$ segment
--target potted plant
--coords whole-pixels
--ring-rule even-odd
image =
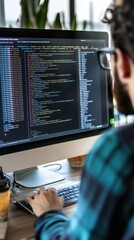
[[[20,26],[24,28],[36,28],[43,29],[47,28],[60,29],[66,29],[65,18],[64,12],[58,12],[55,17],[53,24],[50,24],[48,20],[48,9],[50,0],[44,0],[43,2],[40,0],[22,0],[20,1],[21,9],[21,15],[19,20],[18,21],[20,22]],[[77,17],[75,13],[72,21],[70,25],[70,29],[72,30],[76,30],[78,25],[77,22]],[[85,29],[87,25],[87,21],[83,21],[82,28]]]

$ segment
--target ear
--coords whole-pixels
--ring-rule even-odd
[[[124,79],[130,77],[131,72],[130,63],[129,59],[126,54],[121,51],[121,50],[117,48],[115,49],[116,51],[117,58],[116,63],[118,72],[120,79]]]

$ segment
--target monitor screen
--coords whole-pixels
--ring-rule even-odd
[[[109,73],[99,67],[96,51],[100,48],[108,46],[108,32],[79,31],[59,30],[16,29],[8,28],[1,28],[0,33],[0,131],[0,165],[2,165],[5,171],[24,169],[36,165],[64,158],[72,157],[82,154],[88,153],[90,139],[110,127],[112,122],[113,114],[112,95],[109,86]],[[69,147],[67,147],[66,143],[69,143]],[[73,143],[77,145],[73,148]],[[54,156],[52,158],[52,152],[54,152]],[[80,145],[81,150],[78,149]]]

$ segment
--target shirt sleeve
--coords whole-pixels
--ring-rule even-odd
[[[63,239],[64,232],[68,221],[67,215],[66,217],[62,212],[58,211],[49,211],[43,214],[37,219],[35,223],[36,239],[45,240],[43,239],[47,240],[58,239]]]

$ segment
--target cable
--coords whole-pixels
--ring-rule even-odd
[[[52,164],[45,165],[42,167],[48,168],[46,167],[55,166],[59,166],[59,168],[55,171],[60,171],[58,170],[62,169],[62,165],[58,163],[56,163]]]

